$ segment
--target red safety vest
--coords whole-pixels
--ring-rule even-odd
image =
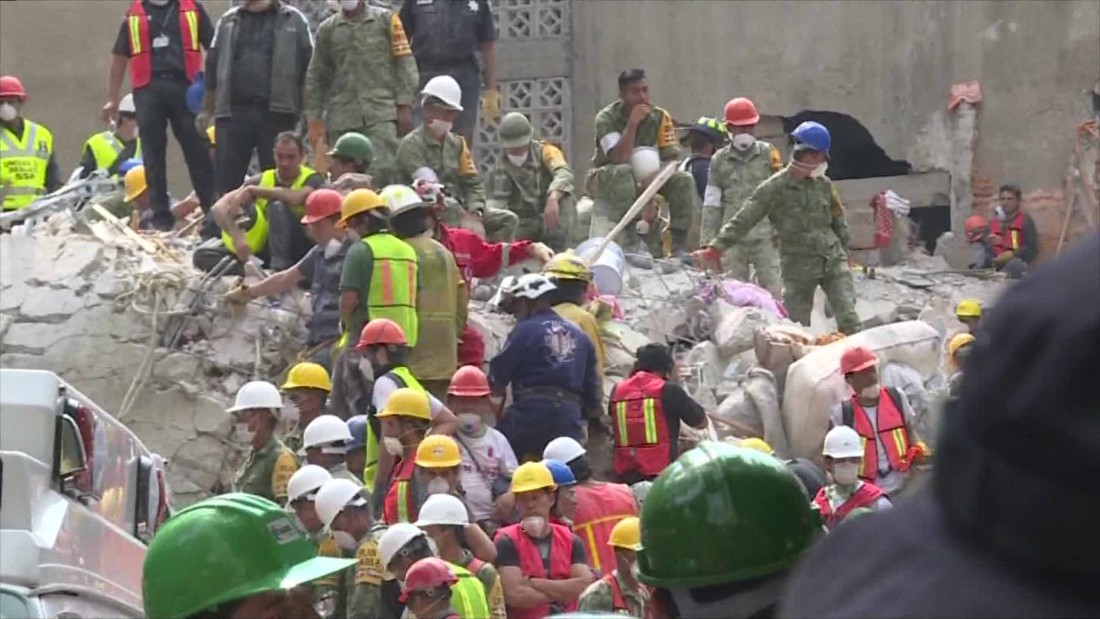
[[[608,545],[611,531],[618,522],[626,517],[638,515],[637,506],[633,493],[627,485],[614,483],[603,483],[595,486],[581,485],[575,486],[575,497],[576,505],[573,529],[587,547],[590,564],[596,570],[611,572],[615,565],[613,548]]]
[[[620,586],[613,572],[602,577],[602,580],[608,584],[611,590],[612,596],[612,611],[616,614],[621,614],[630,615],[631,611],[625,600]]]
[[[551,524],[552,538],[549,556],[551,573],[547,574],[537,545],[521,528],[519,524],[502,527],[496,534],[495,539],[499,540],[502,535],[511,539],[516,548],[522,574],[529,578],[547,578],[551,580],[564,580],[570,578],[572,563],[571,559],[572,555],[573,534],[567,527]],[[508,619],[540,619],[549,616],[549,604],[521,610],[508,607],[507,612]],[[577,608],[575,600],[564,609],[569,613]]]
[[[402,522],[415,522],[418,517],[418,511],[410,491],[410,482],[415,470],[415,458],[405,457],[396,463],[390,474],[389,487],[385,496],[383,517],[385,524],[390,525]]]
[[[822,487],[818,492],[814,500],[819,509],[827,528],[831,529],[845,518],[852,510],[863,507],[868,509],[881,497],[885,494],[881,489],[873,484],[864,481],[852,496],[834,512],[826,495],[826,488]]]
[[[662,404],[661,393],[666,381],[650,372],[638,371],[617,385],[612,396],[613,423],[615,444],[614,451],[614,468],[619,475],[636,470],[645,476],[656,476],[668,466],[670,453],[670,435]]]
[[[878,454],[876,441],[882,440],[890,466],[894,471],[907,472],[910,465],[907,454],[910,442],[904,415],[887,388],[880,388],[877,410],[877,437],[865,410],[854,397],[843,404],[851,407],[853,418],[853,427],[861,437],[864,449],[863,462],[859,476],[866,481],[874,482],[878,475]]]
[[[137,89],[146,85],[152,80],[152,43],[147,15],[141,0],[134,0],[127,14],[127,24],[131,50],[130,67],[132,88]],[[198,10],[193,0],[179,0],[179,24],[186,76],[189,82],[193,82],[196,76],[202,69],[203,62]]]
[[[1020,247],[1022,239],[1024,227],[1024,214],[1021,208],[1007,223],[1007,232],[1005,229],[1005,223],[998,217],[991,218],[990,227],[990,233],[999,235],[1000,241],[994,244],[992,248],[995,256],[1010,250],[1015,251]]]

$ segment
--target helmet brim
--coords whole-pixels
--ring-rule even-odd
[[[349,559],[326,557],[315,557],[291,567],[283,577],[280,584],[282,589],[290,589],[339,572],[357,563],[356,559]]]
[[[865,361],[852,368],[849,368],[844,371],[844,375],[848,375],[860,372],[870,368],[874,366],[878,361],[874,359],[869,359]]]
[[[500,143],[502,148],[506,149],[526,146],[532,141],[533,134],[528,134],[526,135],[508,139],[501,138]]]

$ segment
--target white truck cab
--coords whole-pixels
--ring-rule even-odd
[[[131,431],[51,371],[0,369],[0,619],[45,618],[142,617],[141,576],[147,541],[170,513],[163,459],[149,451]]]

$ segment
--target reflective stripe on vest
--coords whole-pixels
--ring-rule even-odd
[[[990,223],[990,234],[994,234],[1000,237],[1000,242],[993,245],[993,251],[996,256],[1005,251],[1014,250],[1019,249],[1022,237],[1022,233],[1024,225],[1024,214],[1022,210],[1018,210],[1012,218],[1006,222],[997,217],[993,218]]]
[[[550,524],[552,537],[549,555],[550,569],[548,575],[537,544],[516,524],[500,528],[494,538],[498,540],[503,536],[510,538],[515,546],[522,575],[531,578],[546,578],[552,580],[566,580],[571,576],[573,534],[566,526]],[[507,616],[511,619],[540,619],[549,615],[549,604],[526,609],[517,609],[513,607],[507,607]],[[576,600],[565,607],[566,612],[576,609]]]
[[[23,119],[23,136],[17,136],[7,127],[0,129],[0,184],[3,194],[3,210],[7,211],[25,208],[34,202],[37,197],[45,194],[45,188],[48,163],[53,151],[53,140],[51,132],[42,125]]]
[[[410,481],[415,470],[415,459],[403,457],[392,469],[390,477],[390,484],[384,500],[383,520],[388,526],[400,522],[414,522],[417,517],[417,509],[411,502],[412,498],[408,490]]]
[[[661,399],[665,380],[649,372],[639,371],[617,385],[611,397],[615,419],[614,432],[615,436],[614,463],[616,472],[621,475],[636,470],[645,476],[656,476],[669,464],[671,438]]]
[[[127,23],[131,53],[130,64],[132,88],[137,89],[146,86],[152,79],[152,51],[151,37],[148,24],[149,19],[141,0],[134,0],[127,13]],[[185,72],[188,82],[193,81],[202,68],[203,61],[200,37],[199,18],[198,10],[193,0],[179,0],[179,25]]]
[[[908,433],[905,423],[904,414],[886,388],[881,388],[876,409],[877,422],[873,427],[865,409],[854,398],[850,401],[853,413],[853,426],[860,436],[864,452],[863,462],[859,476],[866,481],[874,481],[879,476],[878,455],[876,440],[881,440],[891,469],[900,472],[908,471],[909,465],[907,458],[909,443]]]
[[[270,228],[265,212],[269,202],[266,198],[257,198],[250,209],[251,226],[245,231],[246,242],[253,255],[263,250],[266,244]],[[275,169],[264,171],[257,186],[265,188],[274,188],[278,186]],[[301,165],[299,175],[288,189],[301,189],[308,178],[313,175],[315,171]],[[227,249],[234,255],[236,254],[231,235],[223,230],[221,238]]]
[[[594,486],[580,485],[575,487],[575,505],[574,530],[581,538],[587,548],[590,565],[597,570],[610,569],[614,566],[614,551],[608,544],[611,532],[615,525],[625,517],[638,515],[637,504],[629,487],[622,484],[605,483]]]
[[[459,580],[451,587],[451,604],[463,619],[478,619],[491,617],[484,585],[468,570],[456,563],[446,562]]]
[[[403,329],[409,347],[415,347],[419,336],[416,308],[418,261],[415,250],[407,243],[391,234],[383,232],[370,235],[362,240],[371,249],[373,267],[367,301],[368,319],[387,318],[397,323]]]

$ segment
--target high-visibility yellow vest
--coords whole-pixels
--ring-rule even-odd
[[[465,568],[456,564],[447,562],[449,566],[458,578],[458,582],[451,587],[451,604],[454,610],[464,619],[477,619],[490,617],[486,591],[480,580]]]
[[[369,492],[373,492],[376,477],[378,461],[378,440],[369,422],[366,427],[367,432],[365,465],[363,483]],[[386,375],[397,380],[398,388],[411,388],[428,395],[428,392],[406,366],[398,366],[391,369]]]
[[[362,240],[371,249],[373,268],[367,299],[368,319],[387,318],[398,324],[404,332],[409,347],[415,347],[419,336],[417,310],[418,257],[414,249],[406,242],[387,232],[380,232],[368,236]]]
[[[253,254],[260,252],[265,247],[269,232],[269,225],[266,215],[266,209],[269,201],[265,198],[257,198],[250,210],[251,225],[245,232],[246,243]],[[276,170],[270,169],[263,172],[257,186],[265,188],[275,188],[277,184]],[[303,187],[307,179],[316,173],[311,169],[301,165],[299,175],[289,189],[299,189]],[[222,235],[223,242],[228,250],[236,256],[236,251],[233,245],[232,238],[228,232],[223,230]]]
[[[3,210],[7,211],[25,208],[46,192],[45,188],[48,163],[53,151],[53,135],[45,126],[23,119],[23,134],[19,137],[6,127],[0,130],[0,187],[4,193]]]
[[[462,280],[452,254],[442,245],[431,238],[422,236],[406,239],[417,253],[421,289],[431,292],[417,299],[418,335],[419,343],[414,347],[408,360],[408,366],[415,375],[426,380],[449,380],[457,369],[458,323],[458,288]]]
[[[116,161],[119,155],[125,148],[124,144],[112,131],[105,131],[92,136],[85,142],[85,149],[91,150],[95,161],[96,169],[109,169]],[[138,140],[133,158],[141,158],[141,149],[140,138]],[[117,177],[116,173],[113,177]]]

